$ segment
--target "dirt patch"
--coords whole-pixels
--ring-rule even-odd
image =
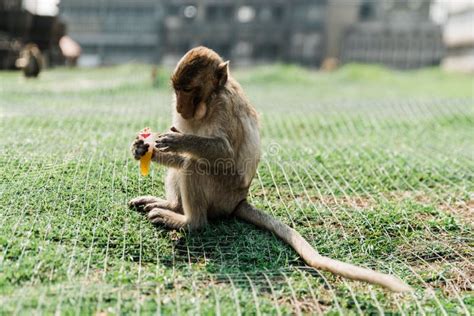
[[[474,225],[474,199],[462,200],[458,197],[457,199],[452,198],[451,201],[444,200],[428,194],[422,191],[393,191],[384,193],[379,196],[335,196],[330,195],[316,196],[307,196],[303,194],[295,195],[288,194],[282,196],[290,200],[295,199],[300,203],[304,204],[309,202],[315,204],[333,208],[336,207],[344,207],[362,209],[374,208],[377,204],[377,197],[385,199],[389,202],[395,202],[399,203],[405,201],[413,201],[422,205],[431,206],[448,213],[452,214],[457,218],[468,224]],[[257,197],[264,197],[263,191],[259,190],[253,194]]]
[[[432,204],[432,200],[425,192],[419,191],[392,191],[383,195],[390,201],[396,201],[400,202],[406,200],[411,200],[421,204]]]
[[[372,197],[360,196],[333,196],[329,195],[321,196],[316,196],[296,195],[296,200],[302,203],[306,203],[309,201],[310,203],[322,205],[328,207],[339,207],[341,206],[345,207],[360,208],[360,209],[369,208],[375,205],[375,201]],[[292,199],[292,196],[288,196],[289,199]]]
[[[472,198],[471,200],[465,201],[457,201],[451,204],[445,203],[440,204],[439,206],[441,210],[454,214],[456,217],[460,218],[471,225],[474,225],[474,201]]]
[[[337,197],[329,196],[325,196],[321,197],[311,197],[311,201],[329,206],[347,206],[359,208],[369,208],[375,204],[373,198],[361,196],[341,196]]]
[[[314,300],[311,295],[306,295],[297,299],[297,301],[290,295],[286,295],[281,297],[277,301],[279,306],[285,306],[290,308],[293,314],[297,315],[302,313],[305,314],[319,314],[317,315],[323,314],[332,307],[332,299],[322,299]]]
[[[457,199],[452,199],[455,201],[444,201],[438,198],[429,195],[425,192],[419,191],[396,191],[390,192],[386,195],[387,200],[397,201],[410,200],[414,201],[423,205],[431,205],[443,211],[451,214],[458,218],[464,222],[474,225],[474,199],[463,200]]]
[[[473,285],[474,281],[474,266],[472,263],[464,262],[458,264],[457,267],[459,271],[452,271],[449,276],[446,283],[442,285],[444,291],[449,295],[453,295],[455,291],[461,292],[462,291],[474,291]]]
[[[442,262],[425,264],[417,267],[415,269],[424,280],[424,286],[428,286],[441,289],[447,297],[455,297],[460,293],[473,291],[474,277],[474,266],[471,262],[461,261],[456,262],[452,262],[448,265]]]
[[[318,204],[330,207],[341,206],[349,207],[366,208],[373,206],[375,202],[374,198],[370,196],[344,196],[322,195],[323,196],[310,195],[308,196],[302,192],[293,194],[286,192],[281,192],[281,195],[284,200],[295,200],[301,203],[311,203]],[[271,192],[265,192],[262,190],[258,190],[252,193],[252,195],[258,198],[264,198],[269,196]]]

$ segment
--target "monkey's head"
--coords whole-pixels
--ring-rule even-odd
[[[212,94],[226,84],[228,77],[228,61],[224,62],[222,58],[217,53],[210,49],[205,47],[196,47],[187,52],[178,63],[171,78],[172,84],[176,94],[176,107],[178,113],[185,119],[200,119],[204,117],[207,111],[207,106],[206,102]]]

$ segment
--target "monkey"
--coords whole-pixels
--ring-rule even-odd
[[[16,62],[16,66],[22,69],[25,77],[30,78],[37,78],[42,68],[42,55],[40,50],[36,44],[30,43],[24,47],[20,53],[20,58]]]
[[[151,196],[140,196],[129,201],[130,207],[144,213],[151,223],[164,226],[171,229],[182,229],[197,230],[207,225],[209,220],[220,217],[236,217],[273,233],[292,247],[308,265],[317,269],[325,270],[347,278],[376,284],[396,292],[410,291],[411,287],[395,276],[381,273],[322,256],[294,229],[251,205],[247,199],[251,182],[255,175],[260,158],[260,139],[258,114],[245,95],[240,85],[229,73],[229,62],[224,60],[213,50],[201,46],[192,49],[185,54],[178,63],[171,77],[171,83],[174,90],[172,127],[166,132],[157,136],[153,149],[152,161],[168,167],[165,183],[166,200]],[[148,151],[149,145],[137,138],[132,144],[131,149],[133,157],[137,160]]]

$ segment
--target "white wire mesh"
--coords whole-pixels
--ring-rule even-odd
[[[387,293],[376,287],[346,280],[306,267],[293,251],[273,236],[234,220],[216,222],[200,233],[167,232],[153,227],[125,206],[128,199],[141,194],[163,195],[163,169],[155,169],[149,179],[141,179],[127,149],[135,132],[148,124],[158,130],[167,128],[169,115],[168,93],[139,86],[130,89],[121,82],[93,88],[84,83],[79,93],[66,83],[60,83],[61,94],[54,93],[58,87],[47,81],[34,86],[27,97],[13,93],[15,85],[8,86],[8,98],[0,101],[5,124],[2,133],[0,217],[0,310],[5,313],[92,313],[103,312],[149,314],[311,314],[334,313],[471,314],[473,307],[472,284],[474,280],[472,217],[472,105],[471,99],[440,99],[318,102],[305,95],[284,98],[274,97],[271,104],[263,103],[263,93],[251,87],[249,93],[262,115],[264,155],[250,193],[251,202],[298,230],[323,254],[398,275],[418,289],[414,294],[400,295]]]

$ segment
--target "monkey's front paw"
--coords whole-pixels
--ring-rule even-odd
[[[156,141],[155,148],[160,151],[163,152],[179,152],[181,149],[183,145],[183,141],[184,135],[178,132],[171,132],[160,135]]]
[[[143,139],[138,139],[138,138],[132,143],[131,150],[132,154],[136,160],[139,160],[147,152],[149,148],[149,144],[146,144]]]

